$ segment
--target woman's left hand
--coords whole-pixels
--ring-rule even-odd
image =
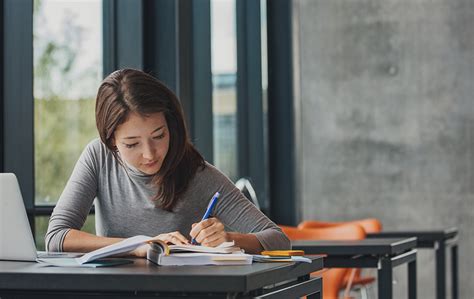
[[[194,223],[191,230],[190,235],[193,238],[199,243],[204,246],[215,247],[219,245],[224,242],[228,241],[229,238],[224,226],[217,218],[209,218],[198,223]]]

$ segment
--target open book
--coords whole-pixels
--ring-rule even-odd
[[[195,257],[197,253],[206,255],[211,254],[221,256],[225,256],[229,257],[238,255],[246,258],[250,257],[250,264],[252,260],[251,255],[247,255],[241,252],[239,247],[234,246],[234,242],[226,242],[217,247],[210,247],[194,245],[169,245],[162,241],[146,236],[139,235],[139,236],[130,237],[122,241],[96,250],[88,253],[79,258],[76,258],[77,263],[81,265],[101,258],[124,253],[129,252],[143,245],[147,244],[151,244],[149,251],[153,250],[156,257],[161,256],[174,256],[178,252],[189,254],[194,253]],[[158,259],[152,261],[160,265]]]

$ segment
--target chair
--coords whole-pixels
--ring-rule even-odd
[[[357,240],[364,239],[366,234],[363,228],[355,224],[349,224],[345,225],[341,225],[330,227],[322,228],[300,229],[296,227],[286,226],[281,225],[279,226],[288,237],[291,240]],[[334,268],[330,269],[326,269],[320,272],[316,272],[317,274],[321,274],[323,278],[323,299],[337,299],[339,292],[343,287],[345,277],[350,271],[350,269],[342,268]],[[347,287],[350,288],[350,282]]]
[[[362,226],[366,233],[376,233],[382,231],[382,223],[378,219],[374,218],[367,218],[363,219],[341,222],[327,222],[310,220],[301,222],[298,226],[298,228],[317,228],[330,227],[345,224],[356,224]]]
[[[256,206],[260,211],[261,209],[255,190],[252,185],[249,179],[248,179],[244,177],[241,178],[235,182],[235,186]]]
[[[327,222],[310,220],[301,222],[297,227],[301,229],[316,228],[325,228],[349,224],[355,224],[359,225],[364,229],[366,234],[371,233],[376,233],[382,231],[382,223],[378,219],[372,218],[368,218],[364,219],[342,222]],[[343,287],[346,288],[350,280],[352,282],[352,286],[360,288],[362,298],[367,298],[367,286],[373,283],[377,279],[373,276],[365,276],[365,277],[361,275],[361,269],[353,269],[356,272],[348,273],[344,279]],[[353,274],[353,280],[350,279]]]

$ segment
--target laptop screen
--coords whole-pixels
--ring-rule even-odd
[[[0,173],[0,260],[12,260],[35,261],[37,256],[36,248],[21,193],[20,188],[16,176],[11,173]]]

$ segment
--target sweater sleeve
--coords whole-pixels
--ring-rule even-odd
[[[251,233],[255,235],[265,250],[285,250],[291,248],[291,243],[287,237],[275,223],[274,223],[243,195],[225,175],[212,166],[208,166],[211,170],[214,182],[218,183],[221,194],[221,197],[216,205],[215,216],[229,229],[236,232],[245,233]]]
[[[101,146],[100,141],[97,139],[87,145],[76,164],[70,177],[52,213],[45,238],[46,248],[47,251],[63,251],[63,242],[66,235],[70,229],[81,229],[88,215],[94,199],[96,197],[98,185],[98,175],[100,167],[100,158]]]

